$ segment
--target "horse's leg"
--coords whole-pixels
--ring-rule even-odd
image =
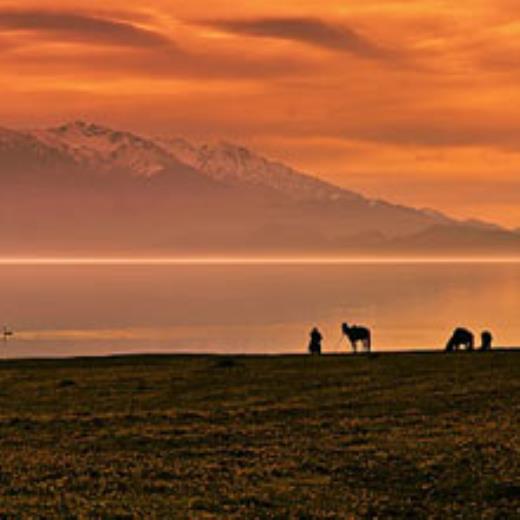
[[[371,335],[369,334],[366,340],[366,348],[367,352],[371,353]]]
[[[351,346],[354,354],[358,353],[357,352],[357,344],[355,340],[351,340]]]

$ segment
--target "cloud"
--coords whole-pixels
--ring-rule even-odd
[[[293,135],[299,135],[305,137],[325,137],[363,142],[397,146],[402,149],[423,148],[439,149],[448,148],[491,148],[498,150],[516,152],[520,152],[520,121],[493,120],[493,116],[489,114],[480,114],[481,121],[486,121],[486,125],[478,125],[478,114],[464,122],[462,113],[455,114],[451,120],[435,120],[433,114],[409,116],[407,121],[391,120],[379,120],[373,116],[368,116],[366,121],[354,120],[350,122],[332,122],[327,127],[323,126],[318,133],[313,133],[311,125],[304,126],[301,132],[294,131]]]
[[[180,46],[165,33],[143,27],[153,26],[154,18],[137,18],[130,13],[107,12],[79,13],[37,10],[0,9],[0,49],[7,50],[30,47],[29,51],[17,53],[4,53],[0,58],[0,63],[4,68],[24,73],[60,78],[87,77],[91,79],[123,75],[128,76],[156,78],[170,78],[233,79],[242,80],[276,78],[301,75],[316,67],[318,63],[310,57],[296,55],[282,56],[266,55],[251,49],[247,60],[230,49],[198,48],[189,41]],[[34,44],[34,36],[37,42],[66,43],[71,41],[80,44],[74,50],[74,54],[60,46],[42,48]]]
[[[53,12],[37,10],[24,11],[14,10],[0,10],[0,31],[27,31],[55,35],[67,40],[135,47],[152,47],[172,45],[172,41],[158,32],[142,28],[127,21],[106,18],[85,14],[79,14],[67,12]]]
[[[249,20],[213,20],[196,22],[197,24],[207,26],[221,31],[254,37],[273,38],[295,41],[335,51],[346,52],[369,59],[384,59],[390,57],[391,53],[387,50],[373,43],[355,31],[342,25],[331,24],[315,18],[258,18]]]

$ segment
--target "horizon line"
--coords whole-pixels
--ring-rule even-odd
[[[513,264],[520,263],[520,256],[508,257],[439,257],[434,256],[400,257],[335,257],[331,256],[317,257],[312,256],[288,257],[255,257],[239,256],[235,257],[217,256],[208,257],[202,256],[184,257],[68,257],[51,256],[47,257],[0,257],[0,266],[8,266],[79,265],[95,265],[134,266],[189,265],[340,265],[371,264],[375,265],[424,264]]]

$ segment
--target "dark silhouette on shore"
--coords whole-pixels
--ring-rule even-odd
[[[351,344],[353,352],[357,354],[357,346],[358,342],[361,342],[362,346],[366,352],[371,352],[371,333],[369,329],[365,327],[361,326],[349,326],[348,323],[344,322],[341,327],[342,333],[347,337]]]
[[[474,350],[474,337],[473,333],[466,329],[461,327],[455,329],[447,344],[445,348],[446,352],[452,352],[460,350],[462,347],[466,349],[464,350],[470,351]]]
[[[4,326],[3,329],[3,341],[6,342],[7,342],[8,339],[14,335],[14,333],[8,326]]]
[[[346,321],[341,326],[342,335],[336,347],[338,347],[344,335],[350,343],[355,355],[358,351],[359,342],[365,352],[371,353],[371,331],[368,327],[354,325],[350,327]],[[475,338],[473,333],[468,329],[461,327],[457,327],[453,332],[448,341],[445,348],[445,352],[455,352],[463,349],[470,352],[475,350]],[[308,347],[309,353],[318,355],[322,354],[322,344],[323,336],[316,326],[310,332],[310,341]],[[485,329],[481,334],[481,344],[479,350],[483,352],[492,350],[493,338],[492,333]]]
[[[481,345],[480,350],[483,351],[489,351],[493,348],[492,347],[493,338],[492,333],[486,330],[481,333]]]
[[[321,344],[323,337],[317,327],[315,327],[311,330],[310,335],[309,350],[310,354],[317,355],[321,355]]]

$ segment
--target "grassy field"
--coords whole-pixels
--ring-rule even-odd
[[[330,356],[315,358],[300,356],[264,357],[154,356],[52,361],[5,361],[0,364],[0,517],[48,517],[273,518],[520,518],[520,352],[497,352],[489,354],[383,354],[370,357]]]

